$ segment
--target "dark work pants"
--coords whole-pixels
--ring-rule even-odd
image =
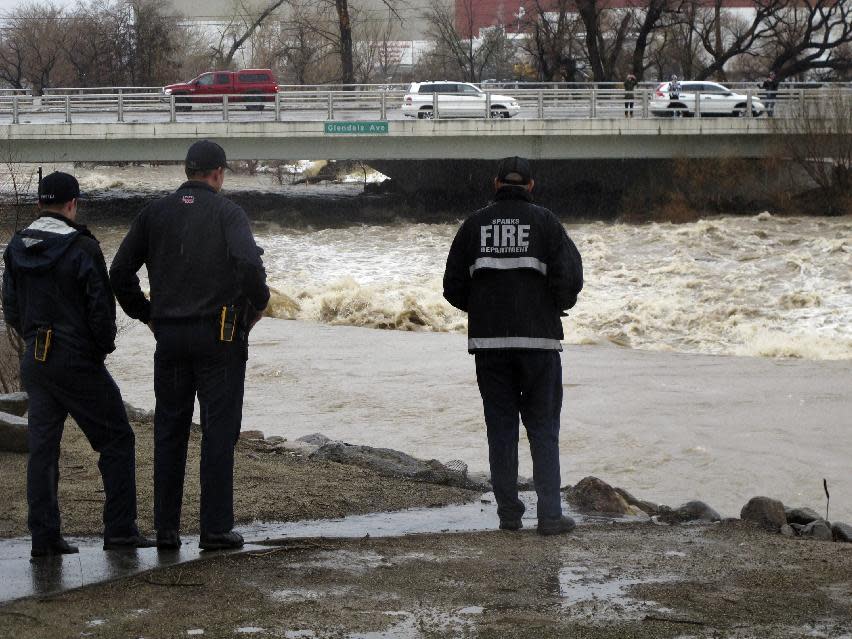
[[[489,458],[492,481],[500,519],[519,519],[526,509],[518,497],[518,461],[519,415],[527,431],[533,463],[533,478],[538,499],[537,510],[539,519],[551,519],[561,517],[560,470],[558,445],[562,396],[562,372],[559,352],[526,350],[478,351],[475,355],[477,379],[483,402],[489,448]]]
[[[233,479],[234,449],[240,433],[247,351],[245,338],[228,343],[218,341],[213,319],[181,322],[155,322],[156,347],[154,380],[156,400],[155,421],[155,491],[154,500],[155,528],[159,531],[179,531],[188,441],[196,394],[199,401],[202,433],[200,471],[201,490],[200,513],[200,528],[203,533],[220,533],[230,531],[233,526]]]
[[[31,346],[25,353],[21,367],[22,380],[29,397],[28,435],[29,455],[27,475],[28,523],[34,545],[48,544],[60,536],[60,517],[57,493],[58,488],[60,443],[66,418],[70,414],[78,424],[94,450],[99,453],[98,466],[102,476],[105,495],[103,518],[105,536],[127,536],[136,534],[135,436],[129,424],[120,391],[102,361],[87,359],[54,345],[45,363],[35,362]]]

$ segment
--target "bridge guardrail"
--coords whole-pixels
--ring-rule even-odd
[[[405,94],[404,90],[394,89],[359,91],[300,90],[280,91],[265,102],[251,102],[249,96],[233,94],[200,96],[206,101],[188,101],[186,96],[166,95],[160,91],[81,93],[51,93],[38,97],[28,94],[0,92],[0,123],[10,117],[13,124],[55,118],[62,122],[71,123],[80,118],[93,122],[111,121],[124,122],[130,117],[137,119],[149,116],[172,122],[192,119],[193,113],[228,121],[238,113],[240,121],[279,121],[304,120],[307,114],[315,113],[314,121],[356,116],[360,119],[387,119],[389,112],[399,113]],[[469,116],[485,118],[492,117],[490,96],[498,93],[516,99],[521,109],[521,117],[536,119],[653,117],[657,115],[669,116],[706,117],[702,100],[693,99],[678,107],[654,105],[655,90],[643,87],[633,90],[631,100],[623,88],[488,89],[484,103],[477,107],[481,114],[470,111]],[[808,112],[809,106],[839,94],[852,101],[852,87],[833,85],[829,88],[781,88],[771,96],[765,91],[752,88],[744,90],[746,101],[739,110],[739,114],[749,118],[758,114],[752,104],[760,99],[768,110],[772,107],[775,117],[786,117]],[[435,94],[438,98],[428,119],[441,119],[442,97],[450,94]]]

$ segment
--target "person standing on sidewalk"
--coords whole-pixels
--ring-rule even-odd
[[[761,84],[761,88],[765,91],[765,104],[768,117],[774,117],[774,109],[777,97],[779,87],[779,83],[775,71],[770,71],[765,81]]]
[[[137,507],[135,468],[135,440],[118,387],[104,365],[105,356],[115,350],[116,309],[100,244],[88,229],[76,222],[79,184],[71,174],[55,172],[41,180],[38,190],[39,217],[27,228],[15,234],[4,253],[3,300],[4,321],[23,338],[26,348],[21,361],[21,378],[29,399],[27,488],[28,526],[32,535],[32,557],[78,553],[78,548],[67,543],[61,534],[58,495],[60,443],[66,419],[70,413],[99,457],[98,466],[102,476],[105,497],[103,514],[105,550],[153,547],[153,541],[141,536],[136,525]]]
[[[269,299],[264,267],[244,210],[219,194],[225,179],[226,157],[221,145],[203,139],[190,146],[184,163],[187,180],[173,193],[146,206],[134,220],[111,265],[110,276],[118,301],[128,315],[148,325],[156,337],[154,384],[155,395],[154,512],[158,548],[174,549],[180,546],[180,520],[188,442],[196,395],[199,402],[202,434],[201,457],[200,548],[207,550],[242,547],[244,538],[233,529],[233,481],[234,451],[240,432],[249,331],[261,317]],[[145,264],[150,283],[150,300],[143,295],[136,272]]]
[[[520,530],[525,507],[518,495],[518,456],[519,418],[524,422],[530,445],[537,498],[538,532],[544,536],[572,531],[575,521],[562,514],[559,445],[560,415],[563,395],[561,358],[563,331],[560,316],[575,305],[583,284],[581,256],[554,213],[532,203],[531,193],[534,185],[528,160],[516,156],[501,160],[494,183],[496,194],[494,202],[471,215],[458,230],[449,252],[443,282],[443,296],[455,307],[469,314],[468,351],[475,355],[477,380],[483,403],[487,432],[491,475],[501,530]]]
[[[629,118],[633,117],[634,101],[635,97],[634,90],[638,83],[635,75],[630,73],[624,81],[623,84],[625,91],[625,117]]]

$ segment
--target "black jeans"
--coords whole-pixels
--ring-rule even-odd
[[[478,351],[475,356],[478,383],[483,402],[489,447],[489,458],[492,481],[500,519],[519,519],[526,509],[517,494],[519,415],[527,431],[533,463],[533,478],[538,499],[537,510],[539,519],[553,519],[561,516],[560,469],[558,441],[559,437],[561,404],[563,395],[561,359],[558,351],[508,350]]]
[[[200,511],[200,528],[203,533],[222,533],[233,529],[233,479],[234,449],[240,433],[247,352],[246,339],[237,337],[233,342],[218,342],[214,320],[206,320],[174,322],[155,322],[156,347],[154,377],[156,401],[155,418],[155,449],[154,504],[155,528],[159,531],[179,531],[188,441],[196,394],[199,400],[202,435],[200,469],[201,490]]]
[[[136,534],[135,436],[129,424],[120,391],[102,361],[89,359],[68,351],[56,344],[52,348],[45,363],[34,361],[32,346],[25,352],[21,366],[22,381],[29,396],[28,432],[29,454],[27,475],[28,523],[34,545],[43,545],[56,540],[60,534],[60,515],[57,494],[58,489],[60,444],[65,420],[70,413],[81,429],[94,450],[99,453],[98,466],[102,476],[105,496],[103,519],[105,536],[127,536]]]

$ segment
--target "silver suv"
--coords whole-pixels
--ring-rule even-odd
[[[506,95],[490,94],[490,107],[486,93],[471,83],[447,81],[432,81],[411,84],[403,102],[401,109],[405,116],[423,119],[431,119],[435,117],[435,107],[437,95],[438,118],[478,117],[505,118],[513,117],[521,111],[516,99]]]
[[[733,91],[718,83],[707,81],[681,81],[679,91],[672,91],[671,83],[665,82],[658,85],[650,101],[649,107],[653,115],[663,117],[671,117],[675,115],[695,116],[697,98],[701,116],[742,116],[747,114],[747,96]],[[751,104],[753,116],[758,117],[765,109],[765,105],[753,95]]]

